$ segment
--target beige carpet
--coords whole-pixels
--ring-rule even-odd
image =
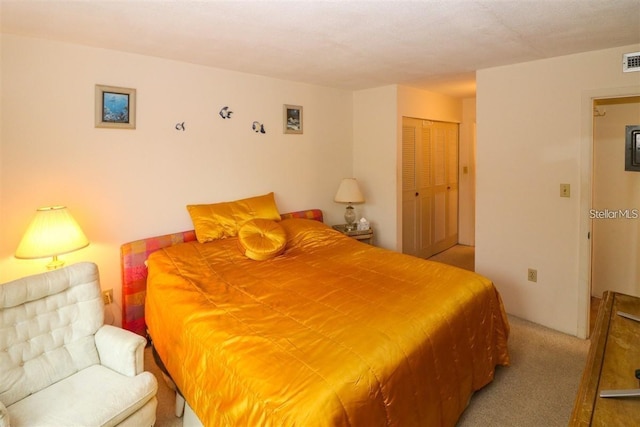
[[[509,316],[511,331],[509,339],[511,367],[498,367],[494,381],[474,395],[469,406],[460,419],[457,427],[490,426],[533,427],[543,426],[547,427],[567,426],[570,418],[589,347],[589,341],[570,336],[515,317]]]
[[[158,391],[157,395],[158,401],[158,406],[156,414],[156,422],[155,427],[183,427],[182,418],[175,417],[175,392],[168,387],[163,378],[161,371],[156,365],[152,355],[151,348],[147,346],[144,357],[145,370],[152,372],[158,381]]]
[[[472,246],[456,245],[429,258],[429,260],[436,261],[460,267],[471,271],[475,271],[475,248]]]
[[[581,340],[521,319],[510,316],[511,333],[509,339],[511,366],[497,368],[495,380],[473,396],[469,405],[458,423],[458,427],[493,426],[526,427],[544,427],[564,426],[568,424],[581,375],[585,364],[589,341]],[[174,416],[175,395],[163,381],[162,377],[151,356],[150,348],[145,353],[145,368],[154,373],[159,380],[158,407],[156,427],[182,427],[182,419]],[[459,245],[438,255],[434,259],[473,270],[473,248]]]

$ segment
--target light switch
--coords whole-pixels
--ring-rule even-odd
[[[560,197],[565,197],[569,198],[570,196],[570,184],[560,184]]]

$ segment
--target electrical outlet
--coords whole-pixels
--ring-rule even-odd
[[[535,282],[537,282],[537,270],[535,269],[529,268],[528,271],[527,275],[528,281]]]
[[[113,301],[113,289],[110,289],[102,291],[103,300],[105,305],[108,305],[112,303]]]

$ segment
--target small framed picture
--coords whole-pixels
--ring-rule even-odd
[[[95,127],[106,128],[135,129],[136,107],[136,89],[99,85],[95,85]]]
[[[303,134],[303,106],[287,105],[285,104],[283,107],[283,118],[284,128],[283,130],[285,134]]]

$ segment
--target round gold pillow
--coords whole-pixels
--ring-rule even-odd
[[[243,224],[238,231],[238,240],[241,251],[250,259],[260,261],[270,259],[280,254],[284,251],[286,244],[286,233],[282,226],[278,223],[272,220],[256,218],[248,221]]]

